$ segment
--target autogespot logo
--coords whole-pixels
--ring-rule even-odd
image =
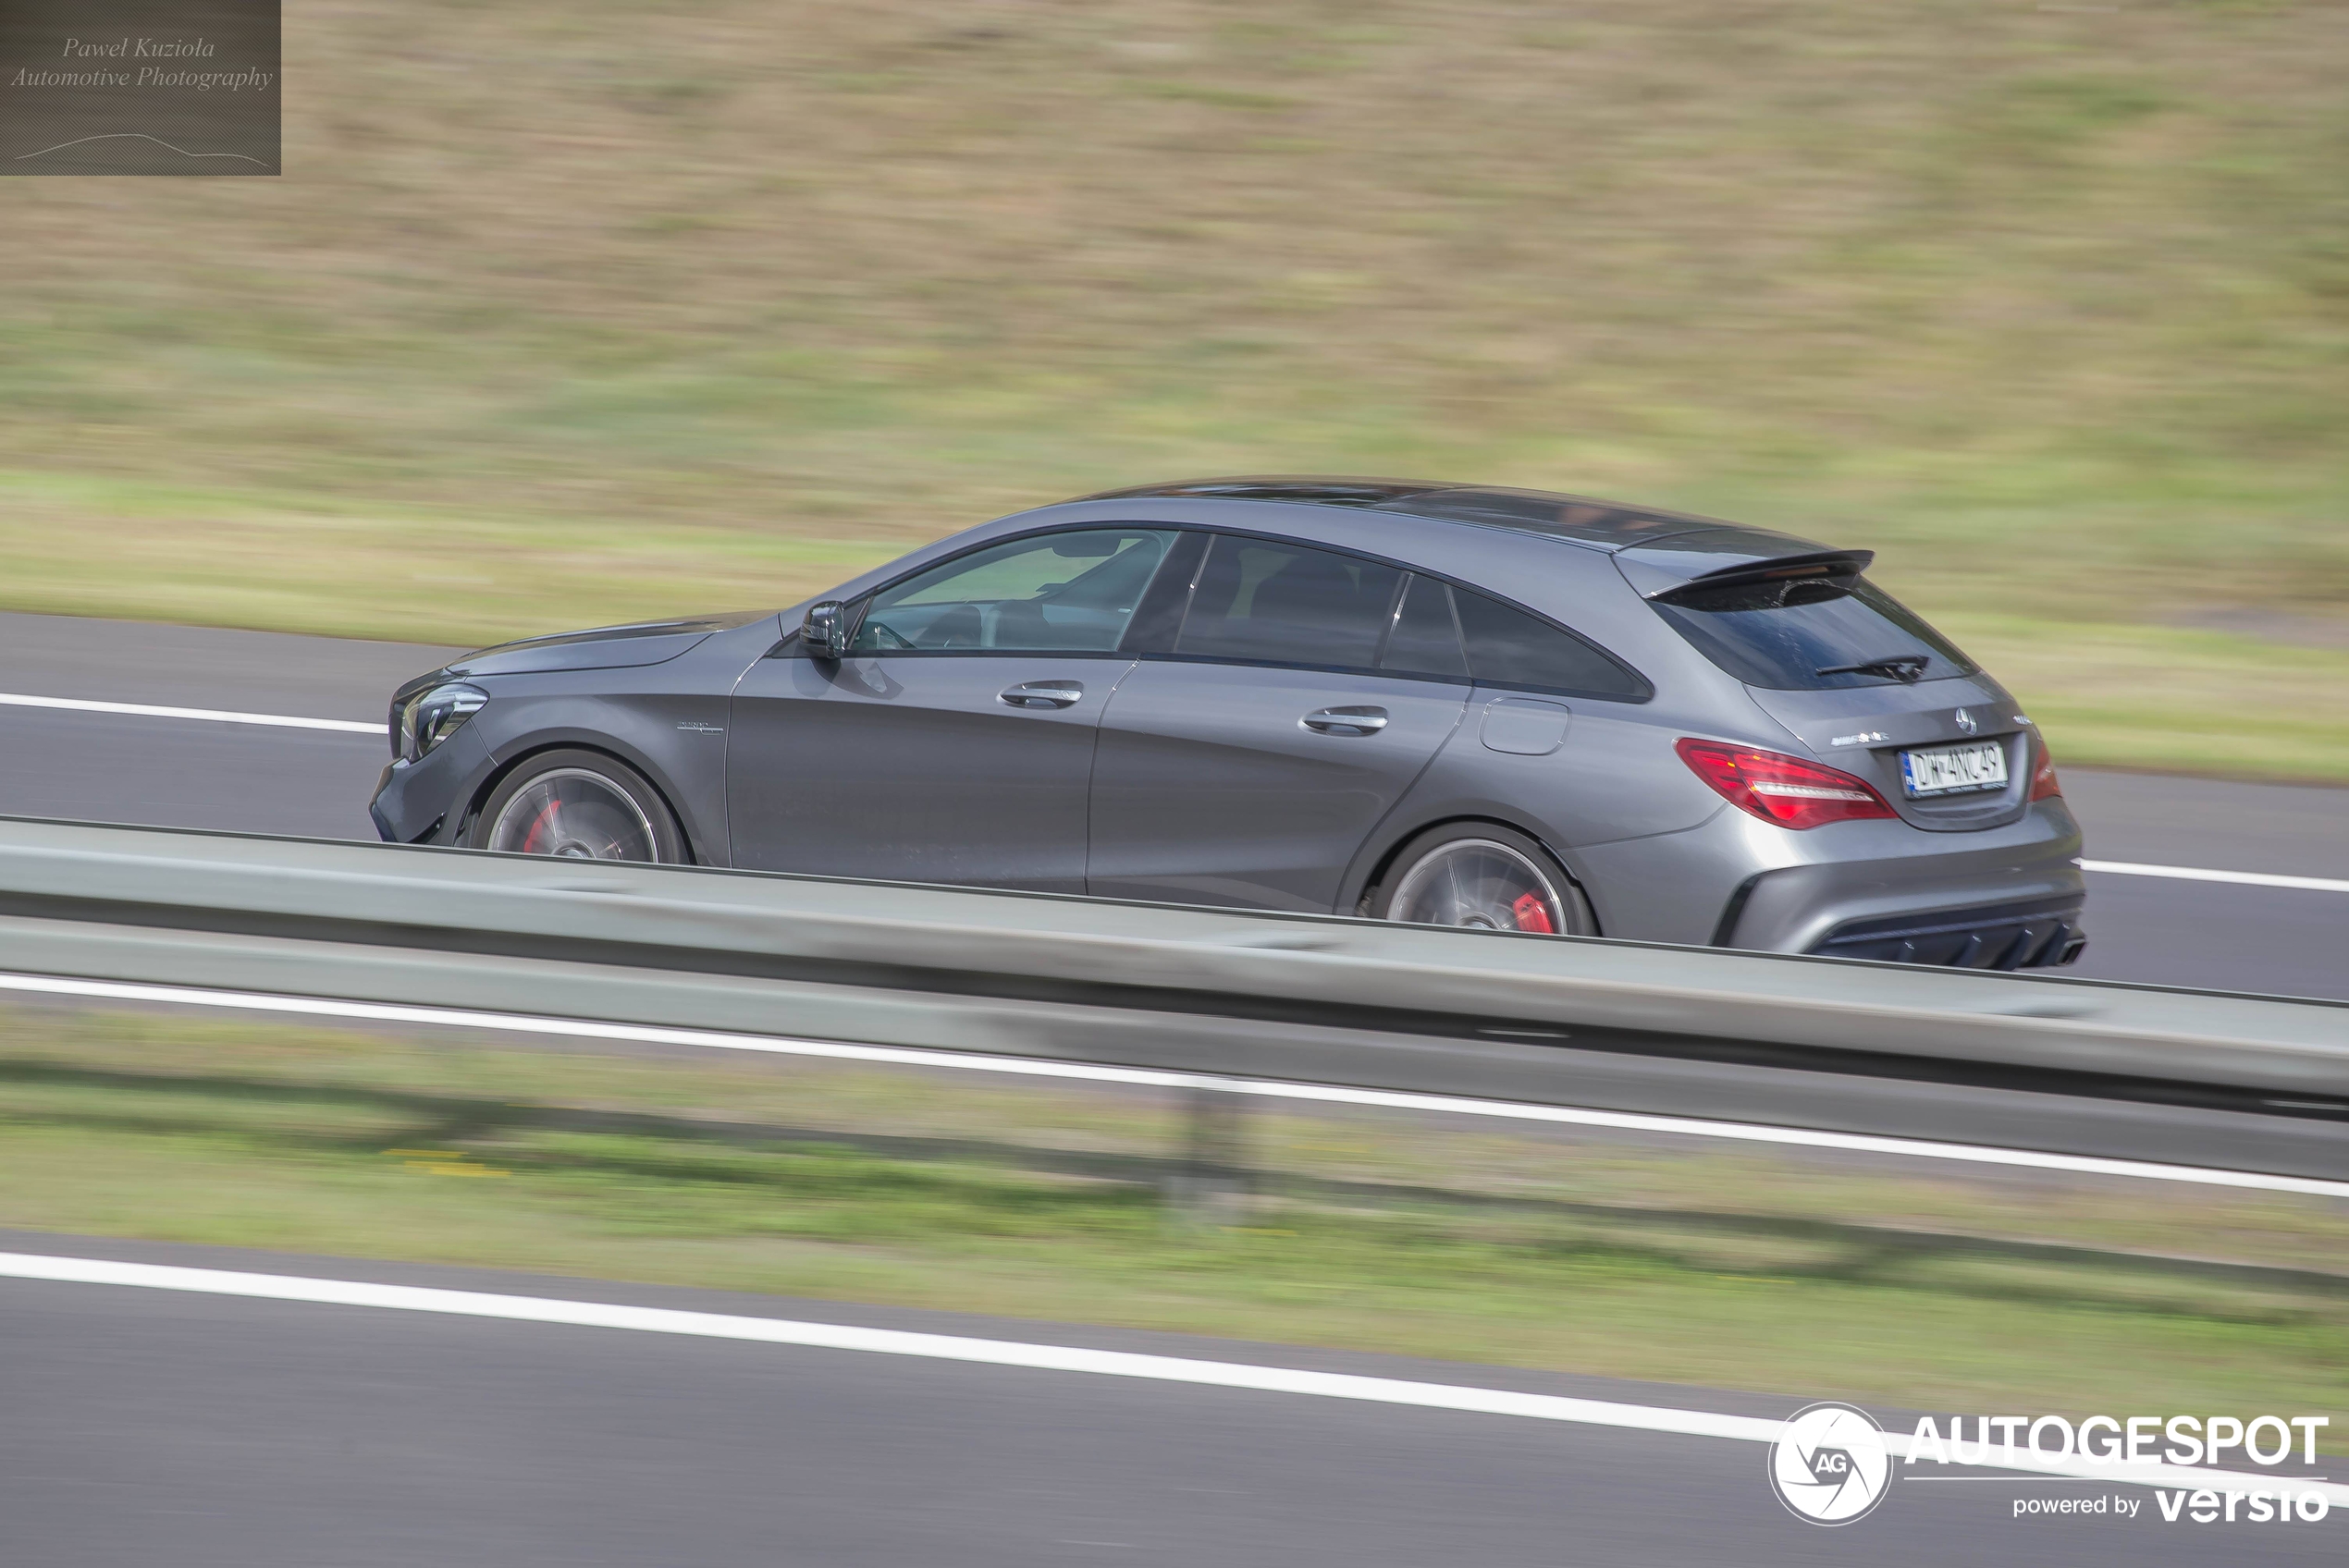
[[[1894,1476],[1889,1449],[1881,1427],[1867,1413],[1841,1403],[1825,1402],[1805,1407],[1789,1418],[1768,1452],[1768,1473],[1773,1490],[1789,1511],[1807,1522],[1827,1526],[1842,1525],[1866,1516],[1882,1503]]]

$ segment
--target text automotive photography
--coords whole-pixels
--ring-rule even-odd
[[[280,10],[278,0],[10,0],[0,11],[0,173],[22,175],[275,175],[280,172]]]

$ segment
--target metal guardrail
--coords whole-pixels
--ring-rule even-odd
[[[1523,937],[1372,922],[691,868],[603,864],[408,847],[0,818],[0,967],[10,971],[776,1034],[1409,1092],[1737,1118],[1900,1135],[1948,1136],[1959,1109],[1987,1142],[2160,1160],[2162,1126],[2216,1137],[2244,1168],[2349,1175],[2349,1005],[1592,939]],[[2162,1109],[2125,1125],[2079,1109],[2100,1101]],[[2211,1120],[2261,1111],[2256,1131],[2210,1133]]]

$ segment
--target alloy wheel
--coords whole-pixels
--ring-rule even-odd
[[[1551,877],[1522,852],[1494,840],[1470,838],[1443,844],[1415,863],[1402,877],[1388,909],[1389,919],[1413,924],[1547,934],[1572,930],[1562,899]]]
[[[493,851],[611,861],[654,862],[659,858],[654,827],[640,805],[624,790],[600,775],[584,768],[559,768],[533,779],[502,805],[491,828],[486,847]]]

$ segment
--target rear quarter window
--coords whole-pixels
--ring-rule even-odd
[[[1530,613],[1476,593],[1424,577],[1415,577],[1402,603],[1381,668],[1393,672],[1451,677],[1465,673],[1479,685],[1511,687],[1633,702],[1646,702],[1653,691],[1642,678],[1595,645]]]
[[[1479,683],[1531,687],[1643,702],[1649,694],[1645,680],[1587,642],[1526,612],[1476,594],[1456,588],[1454,595],[1472,678]]]

